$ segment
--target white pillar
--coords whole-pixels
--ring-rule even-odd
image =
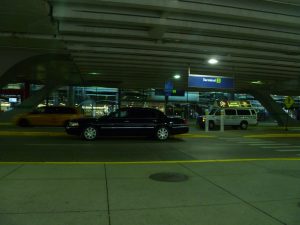
[[[224,132],[224,119],[225,111],[226,110],[222,109],[220,115],[220,131],[223,132]]]
[[[207,108],[205,111],[205,132],[208,132],[209,130],[209,112]]]

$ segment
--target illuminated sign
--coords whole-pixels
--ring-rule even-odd
[[[224,100],[217,102],[217,104],[218,106],[223,108],[224,107],[233,108],[238,107],[245,108],[243,107],[247,108],[252,107],[250,102],[248,101],[225,101]]]
[[[218,76],[205,75],[189,74],[188,82],[188,86],[191,87],[202,88],[206,88],[225,89],[233,89],[234,87],[234,79],[230,77]]]
[[[171,96],[172,92],[174,86],[172,81],[169,80],[165,82],[165,86],[164,91],[166,96]]]
[[[17,98],[9,98],[9,102],[12,103],[16,103],[17,102]]]
[[[161,89],[155,89],[155,95],[158,96],[166,96],[164,95],[173,96],[185,96],[185,91],[183,90],[176,90],[174,89],[170,91],[166,92],[165,90]]]

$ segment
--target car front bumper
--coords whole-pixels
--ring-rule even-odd
[[[80,127],[72,127],[66,126],[65,129],[66,133],[72,135],[79,135],[77,136],[81,135],[81,131]]]
[[[172,127],[171,132],[171,134],[181,134],[188,133],[189,131],[189,127],[187,126],[175,126],[177,127]]]

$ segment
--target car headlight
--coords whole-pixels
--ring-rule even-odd
[[[71,127],[75,127],[79,126],[79,123],[77,122],[72,122],[72,121],[68,123],[68,126]]]

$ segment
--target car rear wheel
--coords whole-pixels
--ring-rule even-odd
[[[30,125],[28,120],[26,119],[21,119],[18,121],[18,125],[22,127],[26,127]]]
[[[242,121],[240,124],[240,128],[243,130],[246,130],[248,126],[248,123],[246,121]]]
[[[91,141],[96,139],[97,135],[97,130],[96,128],[92,126],[87,126],[89,127],[85,127],[82,132],[82,137],[86,140]]]
[[[157,139],[162,141],[168,139],[169,135],[169,131],[167,127],[161,126],[163,127],[159,127],[156,132],[156,135]]]

